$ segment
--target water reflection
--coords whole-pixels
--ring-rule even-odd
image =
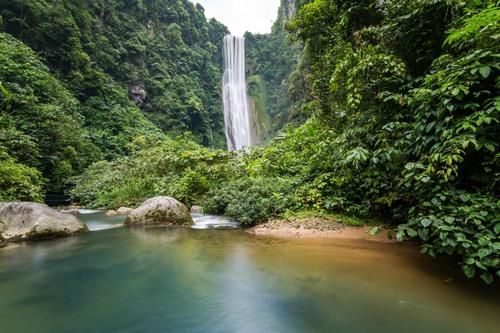
[[[414,247],[361,241],[294,241],[256,237],[238,229],[217,231],[174,228],[118,228],[62,240],[23,244],[17,248],[0,252],[0,332],[286,332],[496,332],[499,309],[498,287],[486,288],[463,281],[439,262],[420,256]],[[445,283],[451,276],[455,279]]]
[[[86,224],[90,231],[98,231],[115,228],[123,226],[123,223],[126,217],[124,216],[114,216],[110,217],[106,216],[104,211],[92,210],[83,210],[83,209],[73,214],[81,221]]]

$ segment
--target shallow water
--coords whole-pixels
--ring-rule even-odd
[[[240,230],[201,230],[174,228],[113,228],[66,239],[25,244],[0,250],[0,332],[294,332],[497,332],[500,316],[500,295],[497,287],[487,287],[465,281],[445,264],[420,255],[413,246],[375,243],[366,241],[290,241],[251,236]],[[116,218],[106,218],[90,217],[85,221],[109,225],[122,223]]]
[[[119,216],[107,217],[104,211],[94,210],[80,210],[73,215],[77,216],[79,220],[86,224],[90,231],[98,231],[115,228],[123,226],[123,223],[125,219],[125,216]]]

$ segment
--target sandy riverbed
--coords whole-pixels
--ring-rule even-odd
[[[253,227],[247,230],[250,234],[265,236],[270,236],[284,238],[297,238],[336,239],[360,239],[381,242],[397,242],[391,230],[384,229],[375,235],[370,235],[370,231],[373,227],[368,226],[358,227],[349,226],[335,221],[323,218],[299,218],[301,219],[281,220],[272,220],[263,224]]]

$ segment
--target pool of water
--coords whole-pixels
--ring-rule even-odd
[[[98,231],[120,227],[122,227],[126,216],[119,216],[107,217],[104,211],[94,210],[82,210],[74,213],[78,218],[81,221],[86,224],[90,231]]]
[[[97,212],[81,218],[98,229],[98,223],[112,228],[65,239],[15,245],[0,250],[0,332],[311,332],[497,332],[500,318],[500,300],[498,286],[489,287],[463,280],[448,263],[421,256],[413,245],[385,244],[363,241],[330,241],[281,240],[250,235],[241,230],[205,230],[174,228],[114,228],[123,221],[123,217],[107,218]]]

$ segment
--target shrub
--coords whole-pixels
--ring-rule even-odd
[[[292,202],[289,196],[291,189],[291,182],[278,178],[242,178],[237,180],[224,184],[208,193],[203,203],[204,209],[207,213],[222,214],[236,219],[245,226],[251,226],[264,221],[283,212],[290,207]]]
[[[34,168],[29,167],[18,163],[13,159],[0,151],[0,201],[34,201],[41,202],[43,198],[43,189],[44,180],[40,172]]]
[[[493,273],[500,277],[500,201],[485,195],[475,194],[455,190],[451,191],[441,192],[430,199],[410,209],[410,215],[408,223],[399,226],[397,236],[401,241],[404,236],[418,237],[423,241],[422,252],[435,256],[439,254],[456,255],[461,256],[461,265],[466,275],[471,278],[478,272],[482,279],[488,283],[493,282]]]

